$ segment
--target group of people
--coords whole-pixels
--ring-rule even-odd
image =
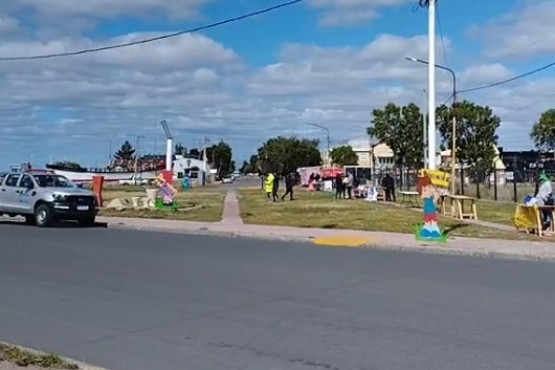
[[[355,179],[352,173],[347,173],[346,177],[343,173],[338,173],[335,177],[334,183],[335,189],[335,199],[342,199],[346,198],[348,199],[352,199],[352,191],[355,184]]]
[[[264,175],[264,186],[267,196],[270,201],[277,202],[280,198],[278,194],[279,188],[279,182],[280,180],[278,174],[274,172],[271,172]],[[297,177],[296,173],[290,173],[285,176],[285,185],[286,189],[285,193],[281,197],[282,202],[288,195],[291,202],[294,200],[293,193],[293,189],[297,182]]]

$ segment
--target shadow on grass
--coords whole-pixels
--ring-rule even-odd
[[[447,237],[453,232],[460,229],[466,228],[470,226],[471,225],[463,223],[459,223],[445,228],[443,232],[443,234]]]

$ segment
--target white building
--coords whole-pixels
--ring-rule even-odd
[[[373,168],[377,170],[382,169],[388,169],[393,167],[394,161],[394,153],[386,144],[373,142],[368,136],[362,136],[348,141],[344,144],[352,147],[353,151],[357,154],[358,160],[358,166],[363,167]]]
[[[173,164],[173,171],[174,177],[179,179],[183,178],[186,173],[188,173],[192,181],[197,183],[198,186],[203,183],[202,179],[204,178],[207,182],[211,182],[211,169],[209,165],[204,163],[204,161],[194,158],[185,157],[181,155],[176,155]]]

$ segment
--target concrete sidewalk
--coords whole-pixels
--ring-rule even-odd
[[[393,233],[330,229],[305,228],[243,224],[228,222],[214,223],[151,219],[107,217],[98,217],[98,222],[107,223],[109,228],[117,228],[204,235],[214,235],[230,237],[240,237],[287,241],[308,242],[324,246],[362,247],[463,255],[545,261],[555,261],[555,243],[523,241],[497,240],[466,238],[452,238],[445,244],[417,242],[414,235]]]

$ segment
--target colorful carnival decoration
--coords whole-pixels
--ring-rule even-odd
[[[156,178],[155,182],[159,189],[158,196],[155,203],[155,208],[160,210],[171,209],[178,210],[179,206],[175,200],[175,195],[177,194],[177,190],[167,180],[165,176],[162,174]]]
[[[424,223],[416,226],[416,239],[424,241],[447,242],[447,235],[440,228],[438,222],[439,217],[437,211],[439,201],[441,197],[440,190],[445,190],[449,187],[450,175],[442,171],[432,170],[421,170],[418,182],[418,190],[423,200]]]

